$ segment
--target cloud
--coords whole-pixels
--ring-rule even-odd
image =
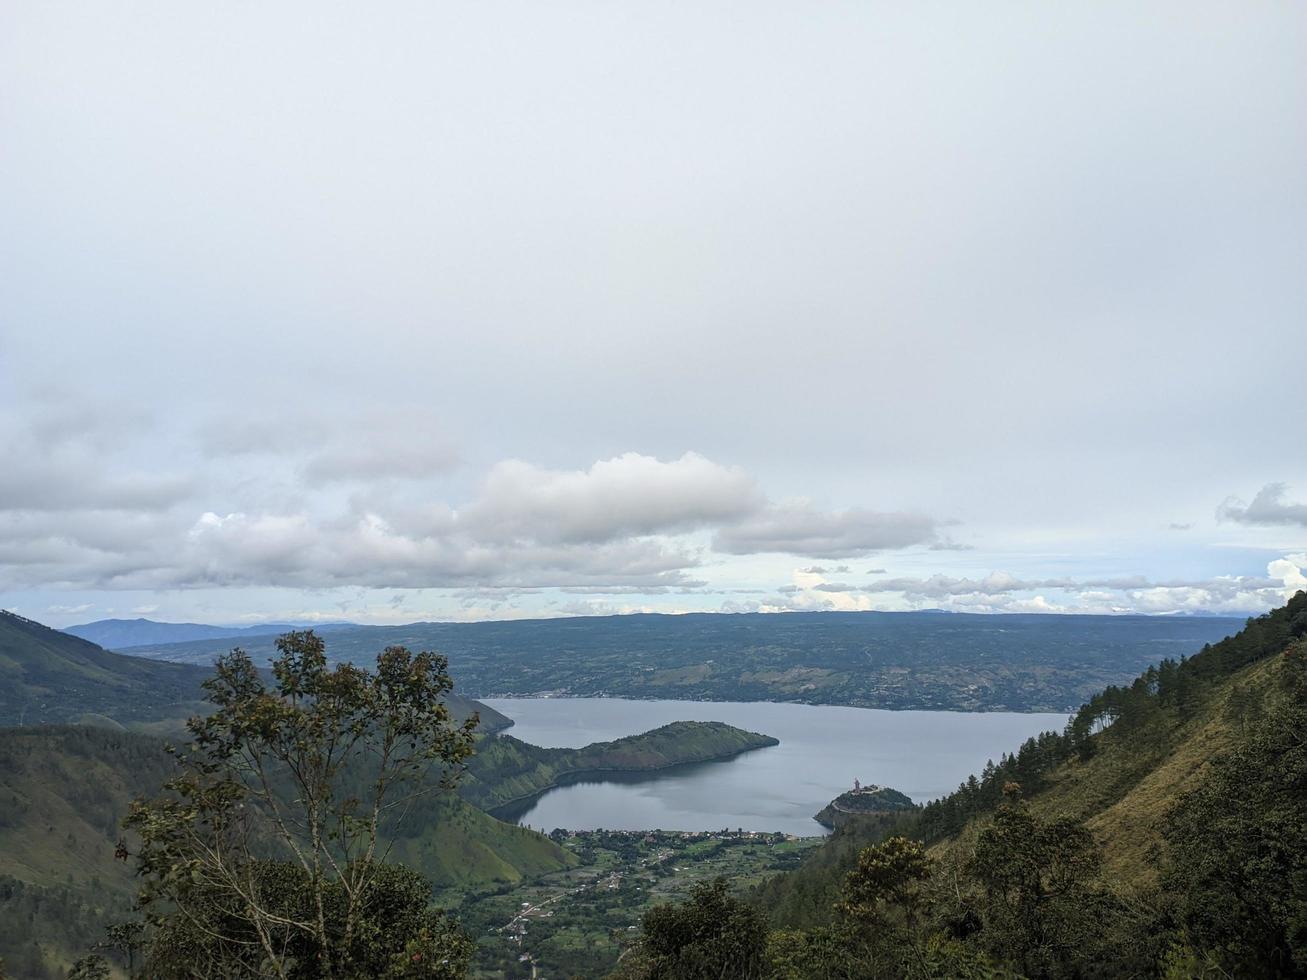
[[[358,442],[350,445],[339,445],[314,455],[306,462],[301,471],[303,478],[311,484],[318,484],[345,481],[369,481],[388,478],[418,480],[448,472],[460,462],[456,448],[435,437],[414,435],[392,430],[363,435]]]
[[[588,470],[547,470],[519,460],[502,461],[490,470],[478,499],[459,513],[459,521],[475,530],[478,539],[501,542],[527,540],[574,544],[601,542],[621,536],[677,533],[744,517],[759,505],[761,498],[752,478],[739,468],[721,465],[691,451],[669,462],[633,453],[594,463]]]
[[[934,542],[929,545],[929,550],[934,551],[970,551],[975,550],[975,546],[957,542],[950,540],[942,540]]]
[[[1292,554],[1268,563],[1266,576],[1219,576],[1198,580],[1152,580],[1142,576],[1075,579],[1070,577],[1025,579],[998,570],[978,579],[937,575],[921,578],[894,578],[861,585],[808,580],[779,590],[781,608],[809,609],[814,608],[860,609],[887,608],[869,601],[874,597],[892,597],[889,608],[919,608],[924,604],[974,612],[1004,612],[1033,611],[1160,614],[1181,612],[1241,614],[1278,605],[1307,584],[1307,554]]]
[[[197,446],[207,457],[230,457],[302,451],[328,438],[329,428],[322,419],[309,419],[277,412],[276,419],[223,416],[209,420],[199,427],[196,437]]]
[[[668,461],[632,452],[596,462],[584,469],[553,469],[514,459],[493,464],[464,504],[433,499],[423,478],[451,461],[442,443],[413,444],[384,435],[348,450],[340,442],[308,456],[302,475],[327,484],[358,478],[369,482],[344,498],[327,490],[269,494],[284,473],[259,480],[187,482],[144,473],[97,478],[98,469],[32,457],[33,470],[23,459],[0,474],[0,584],[133,589],[278,586],[304,588],[567,588],[615,594],[700,589],[707,584],[690,573],[708,560],[703,533],[729,555],[782,550],[832,557],[929,540],[935,524],[928,518],[858,509],[825,513],[806,503],[772,504],[747,472],[689,451]],[[243,436],[237,425],[229,449],[275,443]],[[398,478],[378,488],[375,480],[385,474]],[[220,510],[209,501],[236,503]]]
[[[114,474],[101,472],[89,461],[53,457],[37,458],[8,456],[0,473],[0,510],[56,511],[85,510],[163,510],[186,499],[194,491],[194,484],[189,478],[165,474],[141,473]]]
[[[0,420],[0,511],[62,512],[91,509],[102,511],[162,511],[186,498],[196,486],[190,477],[129,466],[105,458],[105,445],[114,445],[142,426],[138,417],[104,406],[98,414],[90,405],[80,409],[74,404],[51,406],[41,402],[39,411],[22,422],[7,418]]]
[[[713,550],[731,554],[753,554],[775,552],[829,559],[857,557],[875,551],[930,543],[935,539],[937,522],[921,514],[898,512],[889,513],[858,509],[839,511],[820,511],[804,500],[771,506],[737,524],[721,529],[713,539]]]
[[[182,564],[171,570],[185,585],[220,584],[290,584],[308,588],[353,585],[400,588],[474,586],[526,587],[586,585],[638,585],[652,588],[689,582],[682,572],[698,564],[696,556],[652,538],[621,538],[600,542],[570,543],[526,541],[485,541],[459,525],[433,537],[400,534],[379,514],[367,514],[354,521],[316,523],[303,514],[283,516],[206,513],[188,533]]]
[[[311,486],[342,482],[366,482],[391,479],[420,480],[450,472],[460,461],[459,451],[445,435],[441,421],[429,412],[411,408],[396,408],[388,412],[368,411],[346,415],[321,415],[310,417],[298,412],[277,413],[274,418],[229,416],[213,419],[199,427],[196,437],[197,447],[209,458],[277,456],[291,460],[301,481]]]
[[[1307,527],[1307,504],[1286,502],[1285,497],[1288,487],[1283,483],[1269,483],[1262,487],[1250,504],[1245,505],[1241,499],[1232,496],[1226,499],[1217,510],[1217,520],[1227,520],[1248,525],[1292,525]]]

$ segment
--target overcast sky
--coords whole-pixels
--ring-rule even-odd
[[[1247,612],[1270,608],[1307,581],[1307,6],[1291,3],[860,3],[680,2],[102,3],[13,0],[0,8],[0,605],[56,626],[117,615],[225,623],[286,618],[390,622],[652,610],[907,609]]]

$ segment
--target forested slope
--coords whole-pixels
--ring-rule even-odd
[[[90,726],[0,727],[0,955],[14,976],[41,977],[45,968],[64,966],[102,938],[105,924],[126,917],[137,886],[133,862],[114,859],[115,844],[123,834],[119,827],[133,797],[155,795],[175,770],[160,738]],[[438,889],[506,882],[568,866],[575,858],[543,835],[496,820],[450,792],[432,796],[411,814],[394,838],[390,859],[405,862],[428,877]]]
[[[206,667],[149,661],[108,652],[93,644],[8,612],[0,611],[0,725],[72,722],[92,713],[122,724],[184,716],[200,710],[201,684],[210,672]]]
[[[1033,976],[1159,975],[1171,969],[1176,975],[1300,976],[1307,971],[1307,749],[1307,593],[1300,593],[1282,608],[1248,622],[1241,632],[1188,657],[1149,668],[1131,685],[1109,688],[1089,700],[1063,731],[1032,739],[942,799],[888,826],[853,825],[836,834],[798,872],[773,879],[755,895],[774,923],[809,936],[849,924],[838,908],[865,847],[895,834],[926,842],[931,870],[908,890],[920,900],[913,913],[931,925],[933,941],[973,949]]]
[[[0,725],[53,724],[85,721],[109,727],[117,726],[150,731],[180,731],[186,717],[206,711],[201,684],[211,675],[210,667],[157,661],[109,652],[91,642],[0,609]],[[513,723],[498,710],[452,692],[446,702],[459,721],[477,712],[484,731],[500,731]]]

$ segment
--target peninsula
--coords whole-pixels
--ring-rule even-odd
[[[577,748],[541,748],[504,734],[482,736],[458,792],[464,799],[487,812],[534,797],[559,785],[584,777],[652,772],[683,765],[724,760],[752,750],[778,745],[777,738],[736,728],[721,722],[676,721],[645,733]]]

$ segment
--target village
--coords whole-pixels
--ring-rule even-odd
[[[475,964],[477,975],[517,978],[565,976],[581,962],[592,963],[597,973],[611,967],[638,938],[640,917],[654,904],[683,900],[696,883],[724,876],[741,889],[797,865],[806,851],[819,844],[823,838],[725,828],[714,831],[555,830],[549,836],[578,857],[578,867],[468,900],[459,912],[464,921],[477,922],[482,935]]]

